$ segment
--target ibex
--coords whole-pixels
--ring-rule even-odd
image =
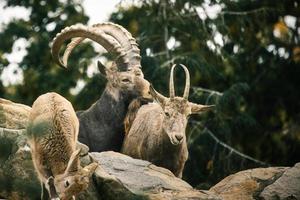
[[[98,61],[98,67],[101,72],[105,74],[107,81],[106,87],[101,97],[88,110],[77,112],[80,124],[79,137],[79,141],[89,146],[90,150],[99,152],[109,150],[120,151],[124,137],[124,119],[127,112],[129,103],[136,97],[150,98],[149,89],[150,83],[144,79],[141,69],[141,63],[140,51],[135,40],[127,30],[120,26],[112,23],[96,24],[91,27],[87,27],[82,25],[73,25],[62,30],[56,37],[53,42],[52,53],[54,60],[62,66],[66,67],[68,58],[73,49],[85,39],[87,38],[92,40],[103,46],[109,52],[115,57],[115,62],[109,67],[105,67]],[[59,51],[63,43],[67,40],[73,38],[75,38],[67,45],[62,62],[59,57]]]
[[[190,114],[197,113],[209,110],[213,106],[207,105],[202,105],[189,102],[188,100],[190,84],[190,78],[188,69],[183,65],[181,65],[185,71],[186,81],[183,97],[175,96],[174,83],[173,76],[175,65],[172,65],[169,84],[170,92],[170,98],[165,97],[150,87],[150,93],[157,102],[144,105],[137,112],[132,124],[126,124],[130,129],[128,133],[126,134],[121,152],[135,158],[147,160],[159,166],[167,168],[171,171],[178,177],[182,177],[183,168],[188,157],[188,152],[185,131],[187,123],[187,119]],[[133,120],[130,111],[124,120],[129,123]]]
[[[71,103],[61,96],[55,93],[47,93],[37,98],[32,107],[32,110],[29,119],[29,124],[27,128],[28,134],[28,139],[31,149],[32,159],[39,178],[41,182],[42,190],[42,199],[48,199],[49,195],[51,199],[60,199],[64,200],[73,199],[74,196],[88,187],[90,177],[96,169],[97,164],[93,163],[83,168],[80,165],[79,156],[80,150],[76,150],[76,145],[79,128],[79,123]]]

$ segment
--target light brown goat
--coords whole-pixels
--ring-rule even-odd
[[[129,111],[125,121],[126,126],[131,128],[127,134],[126,134],[122,149],[122,153],[126,154],[135,158],[147,160],[159,166],[164,167],[170,170],[178,177],[182,177],[183,168],[188,157],[188,150],[187,148],[185,131],[187,123],[187,118],[190,114],[197,113],[209,110],[212,106],[201,105],[189,102],[188,99],[190,84],[190,79],[188,70],[183,64],[182,66],[186,75],[186,84],[183,97],[175,97],[174,83],[173,76],[174,69],[176,65],[173,65],[171,70],[169,88],[170,86],[170,98],[167,98],[160,94],[151,87],[150,92],[151,94],[157,102],[144,105],[139,109],[134,120],[133,119],[132,112]],[[136,110],[135,106],[132,107]],[[132,124],[129,123],[133,121]]]
[[[31,149],[32,159],[42,185],[42,199],[48,199],[48,194],[51,199],[60,199],[65,200],[74,198],[74,196],[88,187],[90,177],[97,167],[97,163],[93,163],[83,168],[80,165],[79,156],[80,150],[76,150],[76,145],[79,128],[79,123],[71,103],[61,96],[55,93],[47,93],[37,98],[33,105],[27,129],[29,139],[28,139]],[[46,188],[49,192],[45,191]]]

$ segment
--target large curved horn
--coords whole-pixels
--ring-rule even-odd
[[[183,97],[184,99],[188,99],[190,87],[190,76],[189,71],[185,65],[181,64],[179,65],[184,69],[185,73],[186,79],[185,87]]]
[[[67,66],[68,62],[69,55],[70,55],[74,48],[84,40],[87,38],[75,37],[77,38],[73,38],[69,44],[67,46],[65,50],[63,56],[63,58],[62,62],[64,66]]]
[[[132,36],[130,32],[129,32],[123,27],[117,24],[116,24],[108,22],[106,23],[95,24],[93,27],[95,27],[99,29],[104,31],[106,34],[110,35],[116,39],[119,42],[126,52],[127,56],[130,58],[130,62],[133,64],[137,64],[140,68],[140,59],[141,61],[140,51],[137,44],[135,39]]]
[[[107,34],[111,36],[119,42],[126,53],[126,58],[127,56],[130,61],[130,67],[141,67],[140,62],[141,58],[140,55],[140,51],[137,44],[135,39],[132,36],[126,29],[119,25],[112,23],[98,23],[100,24],[95,24],[91,26],[97,30],[100,30]],[[63,60],[64,63],[67,63],[68,58],[74,48],[84,40],[86,38],[74,38],[68,45],[64,53]]]
[[[170,98],[174,98],[175,96],[174,81],[174,69],[176,66],[176,64],[174,64],[171,68],[170,74],[169,85],[169,96]]]
[[[129,60],[124,56],[126,55],[125,51],[121,46],[119,42],[112,37],[104,33],[103,31],[99,30],[95,30],[95,29],[91,27],[87,27],[83,25],[75,25],[68,27],[64,28],[61,32],[57,34],[53,41],[52,47],[51,51],[55,62],[59,64],[60,66],[65,67],[66,67],[65,62],[61,61],[59,54],[60,49],[63,43],[67,40],[75,37],[88,38],[98,43],[104,47],[107,51],[112,53],[116,58],[116,62],[119,67],[127,67]]]

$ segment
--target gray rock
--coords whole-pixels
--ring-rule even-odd
[[[147,161],[140,160],[131,158],[131,157],[118,153],[110,151],[111,152],[91,153],[92,158],[100,164],[95,173],[95,177],[97,189],[103,197],[108,200],[141,199],[164,199],[168,200],[175,199],[200,199],[220,199],[211,192],[194,190],[191,186],[182,180],[176,177],[168,170],[154,165]]]
[[[225,178],[210,189],[209,191],[213,192],[221,196],[225,200],[252,200],[257,199],[259,194],[266,186],[271,184],[279,178],[288,168],[284,167],[271,167],[267,168],[260,168],[245,170],[229,176]]]
[[[201,191],[193,189],[190,185],[175,176],[168,170],[154,165],[149,162],[136,159],[114,152],[88,153],[89,149],[86,145],[78,143],[77,148],[81,148],[81,164],[84,166],[92,162],[98,162],[99,166],[94,175],[89,188],[84,192],[78,195],[76,199],[103,200],[136,200],[140,199],[159,200],[206,200],[225,199],[236,200],[240,199],[244,200],[257,199],[300,199],[300,162],[291,168],[279,167],[261,168],[242,171],[227,177],[213,187],[208,191]],[[24,200],[31,199],[39,199],[40,195],[40,185],[35,172],[31,158],[30,148],[26,140],[26,127],[31,108],[21,104],[17,104],[0,98],[0,199]]]
[[[28,119],[31,109],[30,107],[22,104],[19,104],[0,98],[0,127],[4,127],[8,129],[25,129],[28,121]]]
[[[26,143],[26,138],[24,135],[25,131],[23,128],[22,130],[6,129],[0,128],[0,148],[1,154],[0,175],[0,197],[11,199],[38,199],[40,195],[39,196],[40,185],[35,172],[31,158],[30,148]]]
[[[269,200],[293,200],[300,199],[300,163],[297,163],[295,166],[288,169],[282,174],[280,178],[279,178],[272,184],[268,186],[261,192],[260,196],[262,199]]]

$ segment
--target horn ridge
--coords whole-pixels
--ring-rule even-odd
[[[179,65],[184,69],[185,73],[186,80],[184,92],[183,97],[184,99],[188,99],[190,87],[190,76],[188,68],[184,65],[182,64]]]
[[[68,60],[68,58],[72,51],[77,45],[78,44],[82,42],[84,39],[85,41],[85,38],[77,37],[78,38],[73,38],[71,42],[68,44],[64,53],[63,58],[62,64],[65,66],[67,66]]]
[[[130,61],[129,65],[134,66],[141,66],[140,64],[141,58],[140,54],[140,50],[137,43],[136,42],[135,38],[133,38],[130,32],[129,32],[123,27],[119,25],[109,22],[105,22],[107,23],[100,23],[92,25],[92,28],[103,31],[105,34],[109,35],[119,42],[122,47],[126,53],[126,58],[127,56]],[[63,59],[64,63],[67,63],[68,58],[74,48],[84,40],[85,39],[79,39],[79,38],[73,41],[72,41],[68,44],[67,48],[64,53]]]
[[[175,96],[174,80],[174,69],[176,66],[176,64],[172,64],[174,65],[171,67],[170,75],[169,84],[169,94],[170,98],[174,98]]]
[[[93,27],[99,28],[107,34],[112,36],[113,37],[119,42],[126,52],[133,65],[140,65],[141,56],[140,55],[140,50],[137,43],[136,44],[136,39],[132,37],[132,34],[123,27],[117,24],[115,24],[110,22],[106,22],[104,23],[94,24]]]

